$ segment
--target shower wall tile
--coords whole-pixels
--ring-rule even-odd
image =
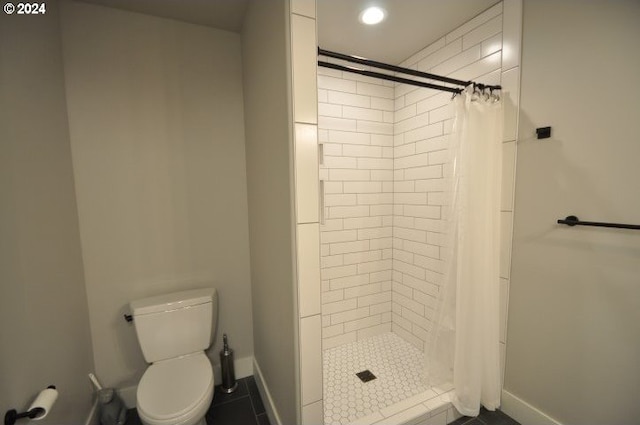
[[[296,211],[298,223],[307,223],[318,222],[319,218],[318,191],[318,155],[317,126],[308,124],[299,123],[295,123],[294,145],[295,147],[295,183],[298,190],[296,194]]]
[[[481,57],[487,56],[501,49],[502,45],[502,33],[499,32],[494,36],[485,40],[481,44]]]
[[[431,68],[431,72],[440,75],[447,75],[477,61],[481,58],[481,44],[476,42],[465,47],[464,46],[462,51],[449,59]]]
[[[297,237],[298,285],[299,313],[300,317],[306,317],[312,315],[317,315],[321,313],[320,292],[321,294],[319,257],[320,259],[319,223],[297,224]]]
[[[501,381],[501,385],[504,386],[505,363],[506,361],[506,343],[501,342],[500,345],[500,361]]]
[[[337,72],[325,73],[323,69],[318,79],[318,88],[325,100],[319,103],[319,130],[326,134],[323,144],[323,160],[320,174],[325,176],[324,210],[325,222],[321,226],[322,297],[323,349],[391,330],[391,262],[393,187],[393,88],[383,84],[380,80]]]
[[[401,316],[397,314],[393,315],[392,327],[392,331],[411,344],[420,349],[424,346],[424,341],[419,338],[413,334],[411,330],[407,330],[407,328],[400,325]],[[411,327],[410,322],[408,322],[410,327]]]
[[[515,156],[516,150],[515,141],[507,142],[502,144],[503,150],[502,180],[501,207],[501,211],[513,211],[514,199],[515,160]]]
[[[302,407],[302,425],[315,425],[322,424],[324,420],[324,416],[323,401],[321,400]]]
[[[383,86],[381,81],[377,84],[366,83],[358,81],[356,91],[358,94],[379,97],[389,99],[394,99],[394,91],[393,87],[389,87]]]
[[[352,119],[347,119],[320,115],[318,118],[318,123],[320,128],[329,128],[335,131],[350,132],[355,132],[357,129],[357,121]],[[329,141],[334,142],[331,137],[331,131],[329,134]]]
[[[441,38],[427,47],[416,53],[401,63],[400,62],[400,66],[409,68],[416,69],[416,64],[429,55],[445,46],[445,37]]]
[[[444,195],[443,167],[447,160],[447,145],[452,126],[453,110],[451,106],[451,94],[428,89],[397,85],[395,91],[396,119],[394,129],[394,192],[393,243],[392,330],[423,351],[427,339],[436,300],[443,277],[444,251],[441,220]],[[402,65],[456,78],[494,84],[500,84],[502,56],[502,2],[494,6],[444,37],[445,43],[439,41],[412,56],[413,60],[405,61]],[[508,277],[510,251],[505,246],[501,251],[501,269],[503,277]],[[504,147],[508,156],[504,167],[511,180],[513,175],[510,159],[514,158],[514,143]],[[512,205],[512,184],[505,176],[503,206]],[[502,226],[505,231],[509,229],[510,213],[502,213]]]
[[[502,73],[502,88],[504,111],[504,118],[503,141],[515,141],[517,134],[517,122],[519,99],[520,75],[520,71],[519,67],[514,67]]]
[[[356,92],[357,83],[355,80],[342,78],[342,76],[331,76],[320,74],[318,77],[318,89],[326,89],[328,92],[330,100],[331,98],[331,94],[329,91],[348,93],[355,94]],[[367,104],[370,105],[370,97],[367,101]],[[322,71],[320,72],[326,72],[321,67]],[[341,73],[341,71],[336,71]]]
[[[291,11],[292,13],[306,16],[310,18],[316,18],[316,0],[291,0]]]
[[[500,280],[500,343],[506,343],[507,316],[506,314],[508,305],[509,280],[502,278]]]
[[[511,258],[511,246],[513,214],[512,212],[503,211],[501,214],[501,232],[500,236],[501,240],[500,247],[500,277],[508,279],[510,274]]]
[[[497,16],[502,14],[503,6],[501,1],[494,6],[449,33],[445,37],[446,43],[448,44],[457,39],[472,31],[486,22]],[[429,50],[429,47],[425,48]]]
[[[395,108],[393,99],[373,97],[371,97],[371,107],[375,109],[380,109],[386,112],[393,112]]]
[[[322,364],[321,331],[321,321],[320,314],[300,319],[300,358],[301,380],[302,404],[304,406],[322,400]]]
[[[343,105],[357,107],[370,107],[372,102],[371,97],[362,95],[352,94],[348,92],[343,92],[338,88],[331,87],[330,89],[324,90],[327,94],[327,102],[339,105]],[[327,87],[327,85],[325,84],[322,86]]]
[[[317,120],[316,57],[316,21],[314,19],[299,15],[291,15],[292,66],[294,118],[296,122],[301,122],[315,124]]]
[[[363,120],[374,121],[383,121],[383,110],[378,110],[372,109],[359,107],[345,106],[341,107],[337,106],[342,110],[342,116],[345,118],[350,118]]]
[[[464,50],[474,45],[478,45],[484,41],[489,39],[493,36],[502,32],[502,16],[499,15],[463,35],[462,40],[462,46]]]
[[[392,331],[391,317],[390,315],[385,319],[385,323],[375,326],[368,327],[358,330],[356,339],[360,340],[378,335]]]
[[[325,99],[329,94],[318,91],[316,25],[316,0],[289,0],[289,8],[292,94],[292,112],[294,123],[293,146],[293,166],[295,181],[296,251],[297,269],[296,284],[298,293],[296,310],[298,315],[297,330],[297,358],[299,382],[297,398],[300,404],[295,409],[298,413],[297,421],[303,424],[318,423],[323,414],[322,361],[322,331],[321,294],[323,283],[320,278],[320,262],[322,247],[320,243],[319,180],[324,175],[318,168],[320,151],[319,140],[326,140],[328,134],[318,131],[318,99]],[[323,111],[328,118],[335,119],[342,116],[340,106]]]
[[[331,337],[325,337],[323,334],[323,339],[322,346],[323,350],[329,349],[349,343],[357,341],[357,332],[353,332],[344,333]]]
[[[494,82],[486,79],[485,76],[486,75],[501,68],[501,51],[496,52],[458,70],[448,75],[451,77],[462,80],[472,80],[486,84],[490,84]]]
[[[443,48],[442,48],[434,52],[416,64],[418,70],[428,72],[434,67],[442,63],[458,54],[462,51],[462,39],[460,38],[446,44]],[[402,88],[400,86],[396,92],[396,96],[403,93],[403,90],[412,90],[414,86]],[[431,90],[431,92],[436,93],[436,90]]]
[[[520,81],[520,70],[522,33],[523,0],[504,0],[503,48],[502,61],[502,78],[505,120],[503,139],[505,142],[503,152],[505,162],[503,164],[503,182],[502,205],[503,211],[513,211],[513,195],[515,184],[515,163],[517,151],[517,139],[519,120]],[[500,362],[502,382],[504,382],[504,374],[507,332],[508,298],[510,283],[509,279],[501,279],[501,310],[500,315],[501,331]],[[507,217],[502,218],[502,237],[501,248],[503,252],[501,257],[501,276],[506,277],[510,270],[513,223],[513,212]]]
[[[515,67],[519,67],[520,64],[522,37],[523,0],[504,0],[503,48],[503,62],[502,67],[504,71],[508,70]]]

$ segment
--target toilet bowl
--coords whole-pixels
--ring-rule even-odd
[[[139,343],[146,361],[150,363],[139,382],[137,390],[137,408],[139,417],[144,425],[207,425],[205,416],[212,402],[214,391],[214,375],[210,361],[204,351],[211,345],[212,336],[211,332],[215,324],[217,309],[217,294],[214,289],[208,288],[158,296],[135,301],[130,304]]]
[[[145,372],[138,386],[137,393],[137,408],[139,416],[143,423],[147,425],[205,425],[204,417],[213,399],[214,377],[210,361],[203,352],[178,358],[161,361],[149,366]]]

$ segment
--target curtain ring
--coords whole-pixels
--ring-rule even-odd
[[[497,88],[492,88],[492,95],[495,102],[501,101],[500,100],[501,96],[500,95],[500,90],[501,89]],[[495,89],[496,93],[493,92],[494,89]]]
[[[480,97],[480,93],[479,86],[478,84],[474,82],[473,85],[472,100],[476,100]]]

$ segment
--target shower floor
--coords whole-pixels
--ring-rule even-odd
[[[432,406],[441,411],[449,405],[443,391],[426,387],[423,382],[424,354],[394,333],[385,333],[376,336],[326,350],[323,355],[324,419],[324,425],[343,425],[351,423],[360,418],[369,417],[385,409],[403,402],[409,407],[414,407],[432,397]],[[371,371],[377,378],[364,383],[355,374],[365,370]]]

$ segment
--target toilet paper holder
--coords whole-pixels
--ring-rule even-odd
[[[18,413],[15,409],[11,409],[6,412],[4,420],[4,425],[14,425],[18,419],[27,418],[33,419],[40,415],[44,412],[44,408],[37,407],[21,413]],[[56,389],[55,385],[51,385],[46,388],[52,389]]]

